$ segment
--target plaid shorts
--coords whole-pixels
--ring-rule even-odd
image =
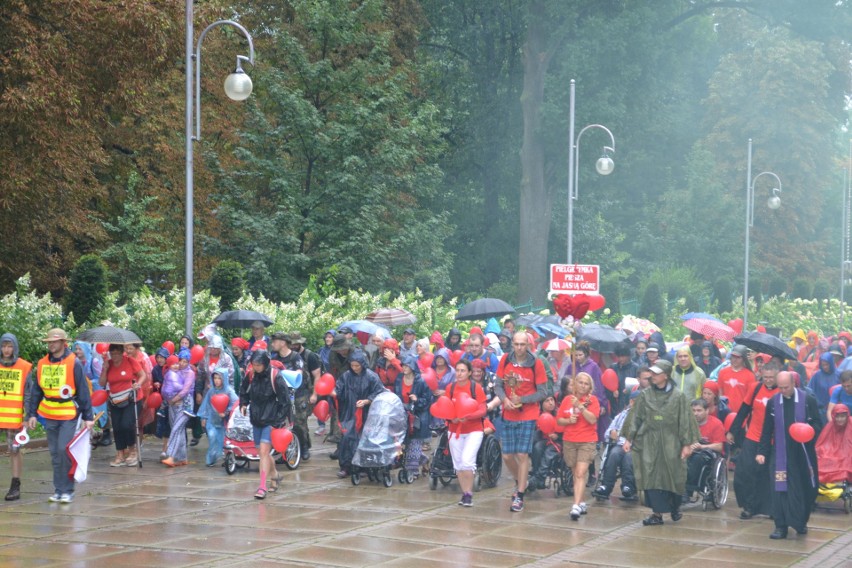
[[[502,454],[527,454],[532,451],[533,443],[533,435],[535,430],[536,420],[520,421],[514,421],[504,420],[501,436]]]

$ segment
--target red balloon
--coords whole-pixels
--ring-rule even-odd
[[[588,295],[587,300],[589,304],[589,311],[596,311],[602,309],[606,303],[606,298],[602,295],[598,294],[596,295]]]
[[[738,319],[733,319],[727,322],[728,326],[732,328],[736,333],[738,335],[742,334],[744,322],[743,322],[742,318],[736,318]]]
[[[152,367],[158,365],[158,363],[155,355],[149,355],[149,359],[152,365]]]
[[[571,296],[567,294],[558,294],[553,300],[554,308],[559,316],[564,319],[573,314],[573,301]]]
[[[327,373],[321,376],[315,383],[315,392],[320,396],[328,396],[334,391],[335,387],[335,379],[331,374]]]
[[[92,406],[100,406],[107,402],[108,394],[106,390],[98,390],[91,393],[91,402]]]
[[[450,360],[450,364],[453,368],[459,362],[464,354],[464,352],[460,350],[451,351],[449,356]]]
[[[288,428],[274,428],[271,432],[271,442],[274,449],[280,454],[285,454],[294,437],[293,433]]]
[[[194,345],[190,350],[190,364],[196,365],[201,362],[204,356],[204,348],[199,345]]]
[[[95,349],[97,353],[103,355],[107,353],[108,351],[108,344],[104,343],[100,343],[96,344]]]
[[[471,416],[479,410],[479,402],[469,396],[460,396],[455,399],[454,404],[456,416],[459,418],[465,418]]]
[[[555,432],[556,428],[556,420],[554,416],[549,413],[545,412],[539,415],[539,417],[537,420],[537,426],[540,431],[545,435],[549,435]]]
[[[456,401],[461,398],[471,398],[470,391],[466,388],[455,388],[454,391],[454,395],[453,400]]]
[[[173,355],[175,351],[175,345],[173,341],[169,340],[166,340],[162,345],[162,347],[166,349],[168,351],[169,355]]]
[[[766,333],[766,329],[765,326],[761,325],[758,325],[755,330],[761,333]]]
[[[163,401],[161,393],[153,392],[147,396],[147,400],[146,400],[148,408],[155,409],[159,408]]]
[[[736,413],[730,412],[726,417],[724,421],[724,427],[726,432],[729,432],[731,428],[736,417]]]
[[[213,407],[216,411],[220,413],[224,413],[230,403],[230,397],[226,394],[220,393],[212,395],[210,402]]]
[[[325,422],[329,418],[330,414],[330,410],[329,405],[327,400],[321,400],[316,403],[313,410],[313,413],[319,421]]]
[[[441,396],[431,405],[430,410],[431,414],[436,418],[446,420],[453,420],[456,416],[456,410],[452,400],[446,396]]]
[[[433,368],[428,368],[420,372],[424,381],[430,389],[430,390],[434,391],[438,389],[439,383],[438,378]]]
[[[601,379],[603,384],[605,388],[611,392],[617,391],[619,386],[619,380],[616,372],[613,369],[609,368],[603,372]]]
[[[815,432],[814,428],[810,425],[806,423],[797,423],[790,424],[789,430],[790,436],[797,442],[802,443],[806,443],[810,441],[814,438]]]
[[[418,359],[417,363],[421,370],[421,372],[428,368],[432,368],[431,367],[434,361],[434,354],[428,352],[421,355]]]

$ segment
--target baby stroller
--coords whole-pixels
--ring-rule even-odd
[[[496,435],[490,434],[484,436],[477,455],[477,468],[474,475],[474,491],[480,491],[483,484],[488,488],[496,486],[502,472],[502,450]],[[439,483],[444,487],[448,486],[457,476],[453,464],[449,448],[449,434],[445,424],[435,430],[439,435],[439,441],[434,453],[430,468],[430,489],[436,490]]]
[[[370,409],[365,422],[352,460],[351,481],[353,485],[360,485],[361,473],[366,473],[370,481],[382,481],[385,487],[389,487],[394,483],[390,471],[399,464],[404,451],[405,438],[408,430],[408,419],[402,401],[393,393],[385,391],[376,396],[370,404]]]
[[[254,444],[253,435],[253,429],[250,419],[250,405],[247,409],[245,417],[239,410],[239,406],[235,405],[228,419],[224,442],[224,466],[228,475],[233,475],[237,468],[248,468],[251,462],[256,462],[260,460],[259,452]],[[283,458],[285,467],[293,471],[299,466],[301,459],[300,443],[294,439],[289,445]],[[273,458],[278,458],[277,452],[273,449],[271,454]]]

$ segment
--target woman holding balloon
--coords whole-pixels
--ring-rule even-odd
[[[574,502],[570,514],[572,520],[578,520],[582,514],[586,514],[587,507],[583,499],[590,464],[594,462],[596,455],[596,444],[598,440],[596,423],[600,414],[600,402],[593,393],[593,379],[588,373],[580,372],[573,379],[572,394],[564,398],[557,413],[557,424],[564,427],[563,438],[563,457],[566,464],[573,471],[574,489]]]
[[[449,447],[459,483],[463,493],[458,505],[472,507],[473,489],[477,455],[483,439],[483,418],[486,414],[486,395],[481,386],[471,380],[472,366],[470,360],[458,360],[455,369],[455,381],[447,387],[447,397],[452,403],[452,409],[445,403],[440,406],[447,406],[437,413],[448,420]],[[442,400],[435,404],[442,404]]]
[[[228,369],[224,367],[217,367],[213,372],[212,379],[213,383],[211,389],[206,393],[198,412],[198,415],[207,434],[209,444],[206,456],[206,467],[213,467],[222,455],[227,417],[240,399],[228,382]]]
[[[268,351],[258,350],[252,353],[249,372],[240,385],[240,412],[245,415],[251,406],[250,420],[253,427],[253,437],[260,456],[260,484],[254,496],[257,499],[264,499],[268,492],[275,492],[279,489],[281,478],[277,471],[274,459],[271,455],[273,430],[282,428],[284,424],[292,419],[290,396],[290,389],[284,378],[283,374],[270,368],[271,360]],[[282,454],[287,448],[277,448]],[[292,433],[288,440],[292,443]]]

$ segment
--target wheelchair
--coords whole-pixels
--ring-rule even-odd
[[[711,506],[715,509],[721,509],[725,504],[727,500],[729,488],[728,477],[728,465],[726,456],[708,450],[701,450],[702,453],[710,452],[713,459],[703,466],[699,475],[698,488],[697,493],[702,502],[702,508],[705,512]]]
[[[820,483],[818,489],[818,493],[815,505],[837,501],[842,501],[843,509],[846,514],[852,513],[852,484],[846,481],[832,483]]]
[[[484,436],[477,455],[477,467],[474,477],[474,491],[480,491],[483,487],[490,488],[496,485],[502,473],[502,450],[498,437],[492,433]],[[429,486],[431,490],[436,490],[440,482],[441,487],[446,487],[457,477],[454,469],[449,447],[449,435],[446,427],[435,430],[440,433],[439,441],[435,450],[430,467],[430,479]]]
[[[564,461],[561,445],[558,445],[558,457],[551,461],[549,470],[546,476],[545,485],[553,489],[555,498],[561,495],[573,496],[574,492],[573,483],[573,473],[571,469]]]

